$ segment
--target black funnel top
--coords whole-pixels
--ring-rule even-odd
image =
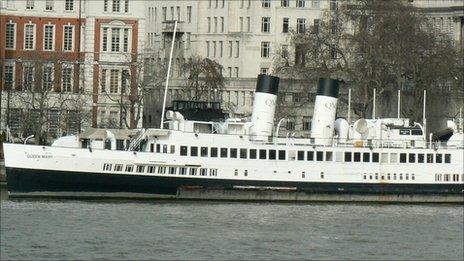
[[[317,95],[327,96],[337,98],[339,97],[339,81],[334,79],[326,78],[320,78],[318,84]]]
[[[279,82],[280,78],[278,77],[263,74],[259,74],[258,77],[257,81],[256,92],[259,92],[272,94],[277,95],[278,91]]]

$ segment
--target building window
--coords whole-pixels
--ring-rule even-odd
[[[221,19],[221,31],[223,34],[225,26],[224,17],[219,18]]]
[[[283,25],[282,32],[284,33],[288,33],[289,31],[289,18],[283,18]]]
[[[298,18],[297,21],[297,33],[305,33],[306,25],[306,19],[302,18]]]
[[[314,19],[314,24],[312,29],[312,33],[317,34],[318,34],[319,30],[319,28],[320,20],[318,19]]]
[[[65,0],[65,10],[68,11],[73,11],[74,9],[74,0]]]
[[[312,8],[320,8],[320,0],[312,0],[311,5]]]
[[[293,118],[289,118],[286,122],[286,129],[289,130],[295,130],[295,119]]]
[[[100,83],[101,89],[101,93],[105,93],[106,91],[107,82],[106,84],[107,76],[107,69],[102,69],[101,72],[101,78]]]
[[[62,69],[62,91],[65,92],[71,92],[72,88],[73,74],[73,69],[71,65],[64,65]]]
[[[125,0],[124,5],[124,12],[127,13],[129,12],[129,0]]]
[[[214,17],[214,33],[217,33],[218,29],[217,31],[218,25],[218,21],[217,17]]]
[[[103,28],[102,31],[103,38],[102,39],[102,51],[106,52],[107,50],[108,52],[108,28]]]
[[[247,17],[247,32],[251,32],[251,18],[249,17]]]
[[[4,85],[5,89],[12,89],[14,85],[14,66],[12,65],[5,65],[4,68]]]
[[[54,49],[55,35],[54,37],[55,26],[53,25],[45,25],[44,28],[44,50],[49,51],[53,51]]]
[[[192,19],[192,6],[187,6],[187,23],[191,23]]]
[[[115,12],[120,12],[120,0],[113,0],[112,3],[112,11]]]
[[[268,72],[269,68],[260,68],[260,74],[268,74]]]
[[[50,11],[52,11],[54,8],[54,0],[46,0],[46,5],[45,10]]]
[[[31,65],[25,65],[23,69],[23,86],[25,90],[33,91],[34,79],[35,71],[35,67]]]
[[[35,7],[35,0],[26,0],[26,9],[29,10],[33,10]]]
[[[302,126],[303,131],[309,131],[311,128],[311,117],[305,116],[303,118],[303,128]]]
[[[297,0],[296,3],[296,7],[300,7],[301,8],[305,7],[305,0]]]
[[[24,49],[27,50],[34,50],[35,48],[35,24],[27,24],[25,25],[24,42]]]
[[[338,1],[336,0],[330,0],[330,10],[337,10],[338,8]]]
[[[120,28],[112,28],[111,33],[111,51],[114,52],[119,52],[120,50]]]
[[[261,57],[264,58],[269,58],[270,56],[270,42],[261,42]]]
[[[284,7],[289,7],[289,0],[281,0],[281,6]]]
[[[271,6],[271,0],[262,0],[262,7],[265,8],[270,8]]]
[[[42,73],[42,81],[43,89],[46,90],[51,90],[53,86],[54,69],[53,64],[47,64],[43,66]]]
[[[110,0],[104,0],[104,12],[107,12],[108,10],[108,1]]]
[[[73,26],[68,25],[64,26],[64,33],[63,38],[64,36],[63,50],[66,51],[73,51],[73,32],[74,26]]]
[[[129,50],[129,29],[125,28],[124,30],[123,41],[123,52],[128,52]]]
[[[209,17],[207,17],[207,32],[210,33],[211,31],[211,18]]]
[[[330,46],[330,58],[333,59],[337,59],[338,57],[338,53],[336,45],[334,45],[334,44]]]
[[[235,77],[238,78],[239,76],[239,67],[234,67],[234,69]]]
[[[116,69],[112,69],[110,72],[110,93],[118,93],[119,85],[119,70]]]
[[[175,20],[180,21],[180,16],[181,10],[179,6],[176,7],[176,11],[177,19]]]
[[[270,17],[262,17],[262,22],[261,31],[265,33],[269,33],[270,31]]]
[[[167,21],[167,7],[163,7],[162,10],[163,21]]]
[[[15,49],[16,37],[16,24],[14,23],[7,23],[6,26],[6,38],[5,36],[6,42],[6,49]]]
[[[240,54],[240,42],[238,41],[236,41],[236,53],[235,57],[238,58]]]

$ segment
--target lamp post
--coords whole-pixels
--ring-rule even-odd
[[[122,73],[121,85],[120,100],[120,110],[119,117],[120,115],[119,124],[119,128],[122,129],[123,123],[123,95],[125,92],[126,81],[128,77],[128,74],[126,70],[123,70]]]

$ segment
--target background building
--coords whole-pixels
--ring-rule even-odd
[[[47,115],[37,123],[40,128],[48,129],[52,137],[59,136],[65,133],[75,133],[88,126],[98,127],[137,127],[136,112],[126,108],[130,97],[136,95],[139,58],[144,47],[144,16],[144,6],[137,1],[121,0],[86,1],[81,0],[5,0],[1,2],[0,22],[2,37],[0,37],[1,80],[1,125],[3,130],[8,124],[13,134],[22,134],[25,130],[27,122],[21,122],[26,115],[37,114]]]

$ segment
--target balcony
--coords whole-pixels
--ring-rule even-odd
[[[162,25],[161,29],[162,33],[169,34],[170,34],[174,33],[175,21],[176,20],[170,20],[162,22]],[[177,26],[176,34],[183,34],[184,32],[184,22],[182,21],[178,21]]]

